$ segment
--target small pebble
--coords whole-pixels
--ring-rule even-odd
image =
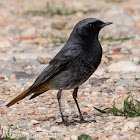
[[[30,124],[35,125],[41,123],[39,121],[35,120],[31,120]]]
[[[36,127],[36,131],[38,132],[42,132],[44,130],[40,127]]]

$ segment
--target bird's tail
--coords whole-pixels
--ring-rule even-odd
[[[10,102],[5,106],[9,107],[16,103],[20,100],[21,100],[32,93],[31,91],[30,93],[30,88],[27,89],[23,92]]]

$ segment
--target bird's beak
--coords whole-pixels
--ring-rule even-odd
[[[111,24],[113,24],[113,22],[105,22],[107,23],[103,23],[100,27],[102,28]]]

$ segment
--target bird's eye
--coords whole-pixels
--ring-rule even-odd
[[[93,28],[94,27],[93,23],[90,23],[87,25],[91,28]]]

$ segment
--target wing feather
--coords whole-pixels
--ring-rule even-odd
[[[79,55],[80,54],[80,50],[76,49],[76,47],[74,48],[68,48],[60,50],[58,54],[50,61],[49,66],[44,69],[35,81],[33,85],[31,86],[30,91],[35,88],[39,86],[45,82],[56,74],[60,73],[61,72],[70,66],[73,62]]]

